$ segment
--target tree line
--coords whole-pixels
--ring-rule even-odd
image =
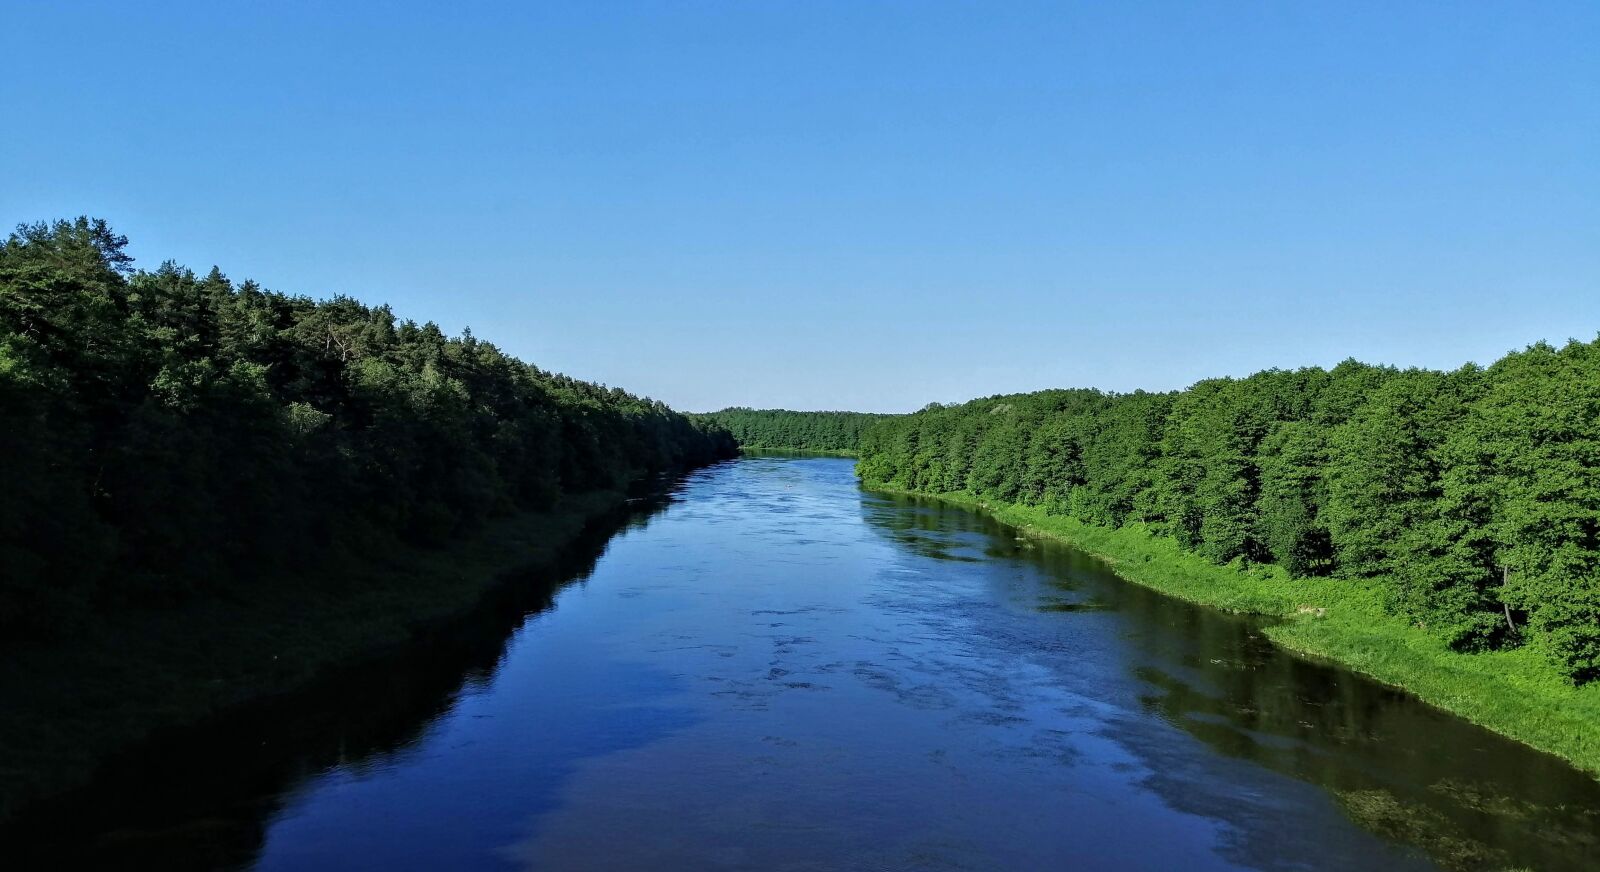
[[[1445,372],[1357,363],[1205,380],[1181,392],[1062,390],[994,397],[877,421],[862,435],[858,470],[866,484],[930,493],[960,492],[987,500],[1041,506],[1049,512],[1107,526],[1142,525],[1217,563],[1275,563],[1293,577],[1326,576],[1377,591],[1386,609],[1464,650],[1536,645],[1579,684],[1600,677],[1600,340],[1557,347],[1540,342],[1484,368],[1472,365]]]
[[[125,240],[99,219],[22,225],[0,245],[0,595],[0,641],[71,629],[97,610],[167,604],[238,583],[269,583],[273,574],[305,568],[333,554],[377,554],[397,542],[436,543],[471,529],[492,516],[552,506],[564,493],[624,487],[638,476],[699,465],[737,453],[731,434],[712,422],[689,419],[658,402],[538,369],[467,333],[457,337],[343,296],[320,301],[233,282],[215,268],[203,277],[169,262],[152,272],[133,270]]]
[[[728,430],[741,447],[755,449],[816,451],[821,452],[854,453],[866,428],[889,415],[869,413],[834,411],[807,412],[784,410],[759,410],[743,407],[732,407],[716,412],[691,415],[696,419]]]

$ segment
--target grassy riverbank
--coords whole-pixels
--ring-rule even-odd
[[[305,687],[332,670],[367,661],[406,645],[431,628],[468,612],[507,578],[552,566],[587,527],[619,513],[624,497],[604,490],[566,497],[554,511],[501,518],[464,540],[442,549],[396,548],[380,561],[344,561],[293,577],[229,587],[224,594],[165,609],[146,609],[113,614],[73,640],[7,653],[0,666],[0,817],[1,821],[26,803],[62,792],[86,781],[102,761],[161,730],[195,724],[231,709]]]
[[[1428,703],[1531,746],[1559,756],[1590,773],[1600,775],[1600,682],[1574,688],[1540,653],[1528,647],[1480,654],[1454,653],[1443,641],[1383,612],[1375,590],[1352,585],[1348,580],[1292,579],[1277,565],[1217,565],[1137,526],[1113,529],[1045,513],[1042,508],[990,503],[959,492],[933,495],[938,499],[981,510],[1030,534],[1059,540],[1102,558],[1124,579],[1197,604],[1283,619],[1264,631],[1276,643],[1297,653],[1325,658],[1409,692]]]

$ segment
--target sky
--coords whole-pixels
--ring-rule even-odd
[[[245,3],[5,2],[0,43],[8,74],[0,92],[0,220],[6,224],[87,214],[109,219],[145,269],[166,260],[317,298],[342,293],[488,340],[539,366],[642,393],[694,412],[732,405],[888,411],[1046,387],[1178,389],[1206,377],[1360,360],[1432,368],[1484,363],[1538,340],[1595,339],[1600,320],[1600,5],[1593,2],[1156,3],[900,2]]]

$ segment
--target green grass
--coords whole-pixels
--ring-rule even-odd
[[[109,616],[90,632],[49,645],[8,652],[0,665],[0,821],[30,802],[66,791],[87,781],[104,760],[162,729],[192,725],[244,704],[295,691],[339,668],[371,660],[407,645],[428,629],[468,613],[510,575],[554,566],[590,522],[616,512],[624,500],[620,493],[596,492],[568,497],[552,511],[502,518],[467,538],[440,549],[399,548],[380,560],[349,560],[304,574],[227,587],[226,594],[200,599],[176,608],[140,610]]]
[[[1047,514],[1039,507],[987,503],[965,493],[931,495],[940,499],[981,510],[1028,533],[1059,540],[1101,558],[1123,579],[1195,603],[1234,612],[1264,615],[1282,619],[1265,628],[1265,634],[1281,647],[1303,655],[1327,659],[1411,693],[1428,703],[1528,745],[1563,758],[1591,774],[1600,775],[1600,682],[1574,688],[1538,651],[1528,648],[1473,654],[1453,652],[1442,641],[1384,612],[1373,588],[1345,580],[1290,578],[1279,566],[1216,565],[1139,525],[1111,528]]]

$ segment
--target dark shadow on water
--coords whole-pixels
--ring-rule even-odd
[[[1038,600],[1030,610],[1040,627],[1002,627],[1001,632],[1041,651],[1078,645],[1059,659],[1060,674],[1086,692],[1113,699],[1120,681],[1140,709],[1185,732],[1219,756],[1197,764],[1146,722],[1119,723],[1106,734],[1141,758],[1153,773],[1147,784],[1175,808],[1229,821],[1239,830],[1271,828],[1272,821],[1252,821],[1238,798],[1208,789],[1229,766],[1251,765],[1319,787],[1347,817],[1383,839],[1412,847],[1445,869],[1600,869],[1600,782],[1559,759],[1521,745],[1350,671],[1296,656],[1277,648],[1261,632],[1262,622],[1193,605],[1124,581],[1093,557],[1051,541],[1020,542],[1018,531],[985,515],[938,500],[873,493],[863,497],[863,516],[883,537],[930,557],[983,536],[995,558],[1024,561],[1039,569]],[[1069,637],[1058,621],[1108,621],[1102,632]],[[1274,858],[1238,853],[1233,858],[1248,865],[1274,867]]]
[[[1038,605],[1037,609],[1042,612],[1086,612],[1107,610],[1113,608],[1110,604],[1096,600],[1091,600],[1080,602],[1049,602]]]
[[[1314,857],[1322,868],[1365,868],[1342,860],[1346,840],[1409,845],[1448,869],[1591,869],[1600,850],[1600,783],[1555,759],[1489,733],[1347,671],[1288,655],[1264,638],[1259,622],[1194,606],[1117,579],[1101,562],[1072,548],[1020,538],[1016,530],[966,509],[935,501],[866,495],[859,504],[865,524],[918,570],[898,575],[888,594],[914,604],[939,591],[960,590],[961,632],[980,638],[997,664],[1025,661],[1081,703],[1072,720],[1124,750],[1135,778],[1167,807],[1222,822],[1236,844],[1220,848],[1230,861],[1257,868],[1279,868]],[[492,768],[516,764],[515,777],[494,784],[475,769],[465,788],[430,795],[426,778],[381,786],[412,815],[449,821],[438,839],[403,839],[391,844],[346,844],[341,815],[377,814],[337,789],[366,777],[428,769],[426,754],[450,725],[471,724],[472,696],[501,674],[557,674],[510,643],[526,621],[551,608],[561,590],[586,579],[619,531],[645,525],[668,501],[655,497],[592,527],[558,567],[509,579],[474,613],[384,660],[347,669],[309,689],[155,741],[116,761],[94,785],[26,816],[0,838],[0,869],[201,869],[264,864],[289,868],[393,868],[500,868],[514,859],[474,850],[523,831],[559,805],[566,776],[586,758],[647,744],[688,725],[696,715],[670,706],[672,675],[635,664],[601,663],[584,675],[585,703],[564,702],[547,684],[519,699],[552,715],[516,722],[516,761],[485,754],[438,757],[429,773],[471,763]],[[962,715],[1014,721],[1040,716],[1038,735],[1013,749],[1044,766],[1091,768],[1054,714],[977,708]],[[925,687],[884,682],[917,711],[941,711],[947,691],[991,676],[978,667],[967,673],[928,674]],[[1325,828],[1316,832],[1285,832],[1288,820]],[[304,840],[315,825],[336,844]],[[706,497],[740,502],[738,492],[723,490]],[[630,820],[617,820],[618,838],[627,838]]]
[[[247,705],[198,726],[167,731],[107,763],[90,785],[24,812],[0,832],[0,867],[11,869],[207,869],[248,867],[258,858],[270,825],[296,797],[296,787],[336,767],[376,769],[414,749],[437,720],[496,671],[516,630],[532,616],[550,609],[561,589],[584,582],[618,533],[642,528],[674,499],[664,490],[630,500],[624,508],[591,522],[552,567],[508,574],[469,615],[427,631],[406,648],[338,671],[291,695]],[[603,753],[643,742],[677,725],[674,713],[655,713],[655,718],[637,718],[640,736],[594,733],[561,749],[567,758]],[[524,817],[553,802],[555,785],[542,785],[544,795],[514,810]]]

